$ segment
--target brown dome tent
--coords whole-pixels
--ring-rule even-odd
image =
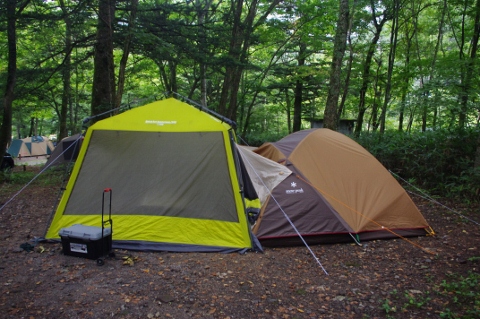
[[[427,222],[403,188],[375,157],[357,143],[343,134],[322,128],[300,131],[292,134],[275,143],[266,143],[254,151],[259,154],[288,167],[293,173],[276,187],[262,206],[259,216],[253,228],[254,233],[263,245],[269,246],[293,245],[302,243],[292,224],[308,243],[326,243],[356,241],[376,239],[426,235],[430,228]]]
[[[63,138],[57,145],[46,163],[45,167],[68,164],[76,161],[83,139],[83,135],[79,133],[68,137]]]

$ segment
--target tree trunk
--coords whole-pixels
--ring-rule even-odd
[[[113,22],[115,10],[115,0],[101,0],[99,3],[98,20],[94,60],[93,88],[92,92],[91,115],[96,117],[91,122],[95,122],[109,116],[108,112],[114,108],[115,102],[115,86],[114,71],[113,48]]]
[[[389,18],[389,16],[384,12],[382,19],[378,23],[378,18],[375,11],[376,11],[375,6],[373,0],[371,3],[372,17],[372,21],[375,27],[375,32],[366,55],[363,65],[362,84],[360,89],[359,98],[359,103],[358,108],[359,112],[357,118],[357,124],[354,131],[354,135],[358,137],[362,129],[363,123],[363,117],[367,109],[366,104],[366,95],[368,87],[371,81],[370,76],[370,70],[373,58],[380,35],[384,25]]]
[[[163,61],[160,61],[154,60],[157,65],[159,68],[159,73],[160,77],[159,77],[165,91],[170,92],[171,92],[170,81],[169,79],[171,79],[167,76],[167,72],[164,64]]]
[[[198,36],[199,42],[199,47],[201,55],[205,57],[207,52],[206,41],[206,37],[204,24],[207,13],[212,3],[212,0],[196,0],[196,6],[198,17],[198,22],[199,32]],[[207,89],[206,66],[206,62],[202,59],[199,66],[200,70],[200,101],[203,106],[207,106]]]
[[[480,32],[480,0],[476,0],[476,5],[475,24],[474,31],[474,35],[472,39],[472,47],[470,57],[470,67],[469,79],[471,82],[471,77],[473,76],[473,72],[477,50],[478,50],[478,44]],[[478,137],[475,161],[474,168],[480,168],[480,136]],[[467,102],[465,100],[465,105]]]
[[[268,4],[269,6],[254,25],[254,21],[257,14],[257,7],[260,0],[253,0],[249,5],[247,15],[244,21],[241,20],[242,12],[244,5],[244,0],[232,1],[233,23],[232,35],[228,55],[231,61],[227,66],[219,102],[219,107],[218,112],[234,121],[236,120],[237,104],[237,98],[243,71],[248,60],[248,52],[250,48],[252,32],[260,25],[263,24],[267,17],[278,4],[281,0],[274,0]]]
[[[416,109],[417,108],[412,108],[414,109],[410,110],[409,119],[407,124],[407,128],[406,131],[410,133],[412,128],[415,115]]]
[[[14,98],[14,90],[16,79],[16,62],[17,58],[16,43],[16,0],[6,0],[7,22],[7,30],[8,52],[8,60],[7,79],[3,103],[3,111],[2,124],[0,132],[0,155],[3,160],[8,145],[11,139],[12,117],[12,106]]]
[[[28,136],[34,136],[38,135],[36,133],[36,119],[35,117],[31,117],[30,120],[30,127],[29,131]]]
[[[71,97],[71,62],[72,40],[72,24],[70,19],[70,15],[65,5],[64,0],[59,1],[61,8],[65,25],[65,37],[64,58],[62,70],[62,80],[63,84],[62,101],[60,110],[59,121],[59,130],[58,141],[68,136],[67,122],[68,112],[72,102]]]
[[[353,46],[352,47],[350,36],[348,40],[349,51],[349,55],[346,69],[346,73],[345,82],[343,87],[343,91],[341,95],[340,106],[339,104],[337,118],[339,118],[340,119],[343,113],[346,100],[348,95],[349,89],[352,70],[352,67],[354,55]]]
[[[423,66],[420,64],[418,68],[420,74],[419,79],[420,77],[420,86],[423,90],[422,95],[422,99],[419,99],[424,102],[421,103],[422,117],[422,132],[426,131],[428,123],[428,95],[425,91],[425,80],[423,74],[424,74],[423,70]],[[412,36],[414,36],[416,44],[417,50],[417,58],[420,62],[422,59],[419,40],[418,37],[418,17],[421,9],[416,10],[413,7],[411,16],[414,24],[414,28]],[[405,79],[405,83],[409,82],[410,76],[408,72],[408,78]],[[407,52],[410,53],[410,50]],[[409,62],[409,59],[406,61]],[[410,56],[407,57],[410,58]]]
[[[402,91],[400,108],[398,121],[399,121],[398,127],[398,131],[403,131],[403,125],[405,113],[405,111],[407,100],[407,94],[406,89],[403,89]]]
[[[291,105],[291,101],[290,97],[288,93],[289,91],[287,87],[284,91],[285,91],[286,112],[287,120],[287,126],[289,135],[291,132],[292,134],[292,128],[291,111],[292,107]]]
[[[124,90],[125,82],[125,72],[128,60],[128,57],[130,53],[130,49],[131,43],[133,37],[135,26],[136,16],[138,4],[138,0],[131,0],[129,21],[127,29],[127,34],[125,38],[123,52],[119,67],[118,83],[117,87],[115,103],[115,108],[120,107],[122,100]]]
[[[78,65],[75,65],[74,69],[75,75],[75,91],[73,95],[73,99],[74,101],[70,104],[69,117],[69,129],[73,132],[78,132],[80,131],[80,127],[78,127],[78,121],[80,105],[79,101],[80,99],[79,94],[80,96],[80,87],[79,74]]]
[[[236,1],[236,5],[232,1],[233,22],[231,39],[229,49],[230,64],[226,66],[226,70],[219,102],[219,114],[226,116],[231,105],[227,105],[231,99],[231,95],[234,88],[234,74],[239,66],[234,64],[240,64],[240,55],[243,39],[241,18],[243,5],[243,0]]]
[[[379,125],[378,118],[379,101],[380,101],[382,93],[380,83],[380,73],[382,69],[382,61],[378,59],[377,63],[377,67],[376,74],[373,87],[374,91],[374,98],[372,106],[372,117],[371,123],[372,131],[377,131]]]
[[[330,73],[329,88],[324,115],[324,127],[334,130],[337,130],[338,124],[338,101],[340,92],[341,80],[341,68],[346,46],[346,42],[349,23],[349,0],[340,0],[339,10],[339,14],[337,22],[337,28],[335,36],[332,63]]]
[[[173,59],[168,61],[169,71],[170,77],[169,79],[171,92],[178,92],[177,79],[177,64]]]
[[[352,70],[352,66],[354,57],[354,49],[352,44],[351,35],[351,30],[353,22],[355,9],[356,8],[357,0],[354,0],[350,12],[350,16],[347,33],[347,43],[349,50],[349,57],[347,63],[345,81],[343,88],[343,92],[342,92],[340,104],[338,110],[337,118],[340,119],[343,113],[346,99],[348,95]]]
[[[480,135],[477,141],[477,146],[476,150],[474,166],[476,169],[480,169]]]
[[[406,23],[404,27],[405,31],[405,41],[406,45],[405,52],[404,73],[403,81],[400,82],[401,88],[401,102],[399,115],[399,119],[398,130],[403,131],[404,114],[406,105],[408,91],[410,80],[410,61],[412,46],[412,39],[417,33],[416,26],[415,22],[413,30],[410,30],[410,25]],[[415,19],[415,12],[412,12],[413,19]],[[421,81],[423,87],[423,78]],[[419,52],[419,49],[416,51]]]
[[[476,55],[477,54],[479,38],[480,34],[480,0],[477,0],[475,7],[475,15],[474,30],[470,44],[470,55],[466,63],[466,69],[464,73],[464,78],[462,79],[461,102],[461,111],[460,115],[459,124],[460,128],[465,128],[468,111],[468,101],[471,93],[473,76],[474,72]]]
[[[447,0],[443,0],[443,6],[438,30],[437,39],[431,65],[430,67],[429,82],[433,81],[435,69],[436,69],[436,64],[439,48],[443,38],[443,29],[445,21],[445,17],[447,9]],[[436,129],[436,123],[438,110],[438,106],[437,105],[433,105],[434,113],[432,124],[433,129]],[[430,91],[426,91],[426,96],[428,96]]]
[[[386,82],[385,93],[380,118],[380,133],[384,133],[385,129],[386,114],[387,110],[391,97],[392,78],[396,51],[398,32],[399,26],[398,19],[399,21],[400,0],[394,0],[393,16],[393,20],[391,32],[390,43],[390,47],[388,61],[387,77]]]
[[[250,43],[250,37],[253,30],[252,28],[257,8],[258,0],[253,0],[250,7],[244,22],[241,19],[244,0],[236,1],[236,6],[234,6],[234,21],[229,51],[229,55],[231,59],[230,63],[227,67],[223,86],[220,99],[220,114],[221,114],[234,121],[236,120],[237,100],[239,86],[244,66],[247,60],[247,54]]]
[[[293,133],[301,130],[302,111],[303,95],[303,80],[298,74],[295,87],[294,102],[293,113],[294,111],[293,120]],[[307,48],[305,43],[300,43],[299,48],[298,59],[298,66],[300,73],[302,68],[305,64],[305,53]]]
[[[250,102],[245,112],[246,116],[244,116],[245,120],[242,126],[242,136],[246,136],[246,132],[247,132],[251,117],[253,108],[259,95],[262,91],[258,89],[256,89]],[[275,65],[275,60],[278,59],[278,55],[274,54],[271,58],[267,68],[265,68],[262,72],[262,74],[258,82],[259,84],[257,85],[261,86],[261,85],[269,73],[270,70],[273,65]],[[289,130],[290,133],[290,114],[287,114],[288,120],[287,118]],[[277,52],[281,49],[279,48],[278,47]],[[287,44],[288,40],[284,42]]]

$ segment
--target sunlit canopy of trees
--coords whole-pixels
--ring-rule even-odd
[[[9,83],[8,72],[12,57],[8,34],[11,23],[15,21],[16,47],[16,72],[11,111],[13,137],[56,134],[61,137],[81,131],[84,118],[112,108],[140,105],[174,92],[204,105],[237,122],[239,135],[253,144],[278,138],[296,130],[310,127],[310,120],[324,117],[332,77],[331,68],[339,18],[344,19],[347,30],[338,83],[338,102],[335,109],[339,118],[356,120],[355,134],[379,130],[422,131],[453,127],[478,126],[479,98],[478,46],[480,5],[478,0],[353,0],[348,2],[348,15],[339,15],[340,1],[191,0],[187,1],[165,0],[100,0],[2,0],[0,11],[0,86],[4,95]],[[113,69],[101,69],[103,61],[107,64],[109,44],[112,48]],[[107,99],[97,99],[94,90],[107,90]]]

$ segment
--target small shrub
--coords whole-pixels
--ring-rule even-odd
[[[387,169],[408,181],[414,181],[417,187],[428,190],[431,196],[449,197],[469,201],[479,201],[480,195],[480,170],[474,168],[475,153],[480,130],[474,129],[465,129],[463,130],[444,130],[409,133],[395,131],[382,134],[377,132],[371,133],[364,133],[356,140],[378,159]]]

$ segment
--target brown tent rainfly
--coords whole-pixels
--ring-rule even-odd
[[[64,138],[58,143],[45,165],[45,167],[60,165],[64,165],[75,162],[77,158],[83,139],[83,135],[79,133],[74,135]]]
[[[301,242],[292,224],[308,243],[326,243],[368,240],[376,239],[426,235],[431,229],[414,203],[402,187],[374,156],[350,138],[340,133],[322,128],[300,131],[292,134],[275,143],[267,143],[255,150],[256,153],[288,167],[293,173],[275,187],[262,207],[258,218],[253,228],[254,233],[263,245],[272,246],[300,244]]]

